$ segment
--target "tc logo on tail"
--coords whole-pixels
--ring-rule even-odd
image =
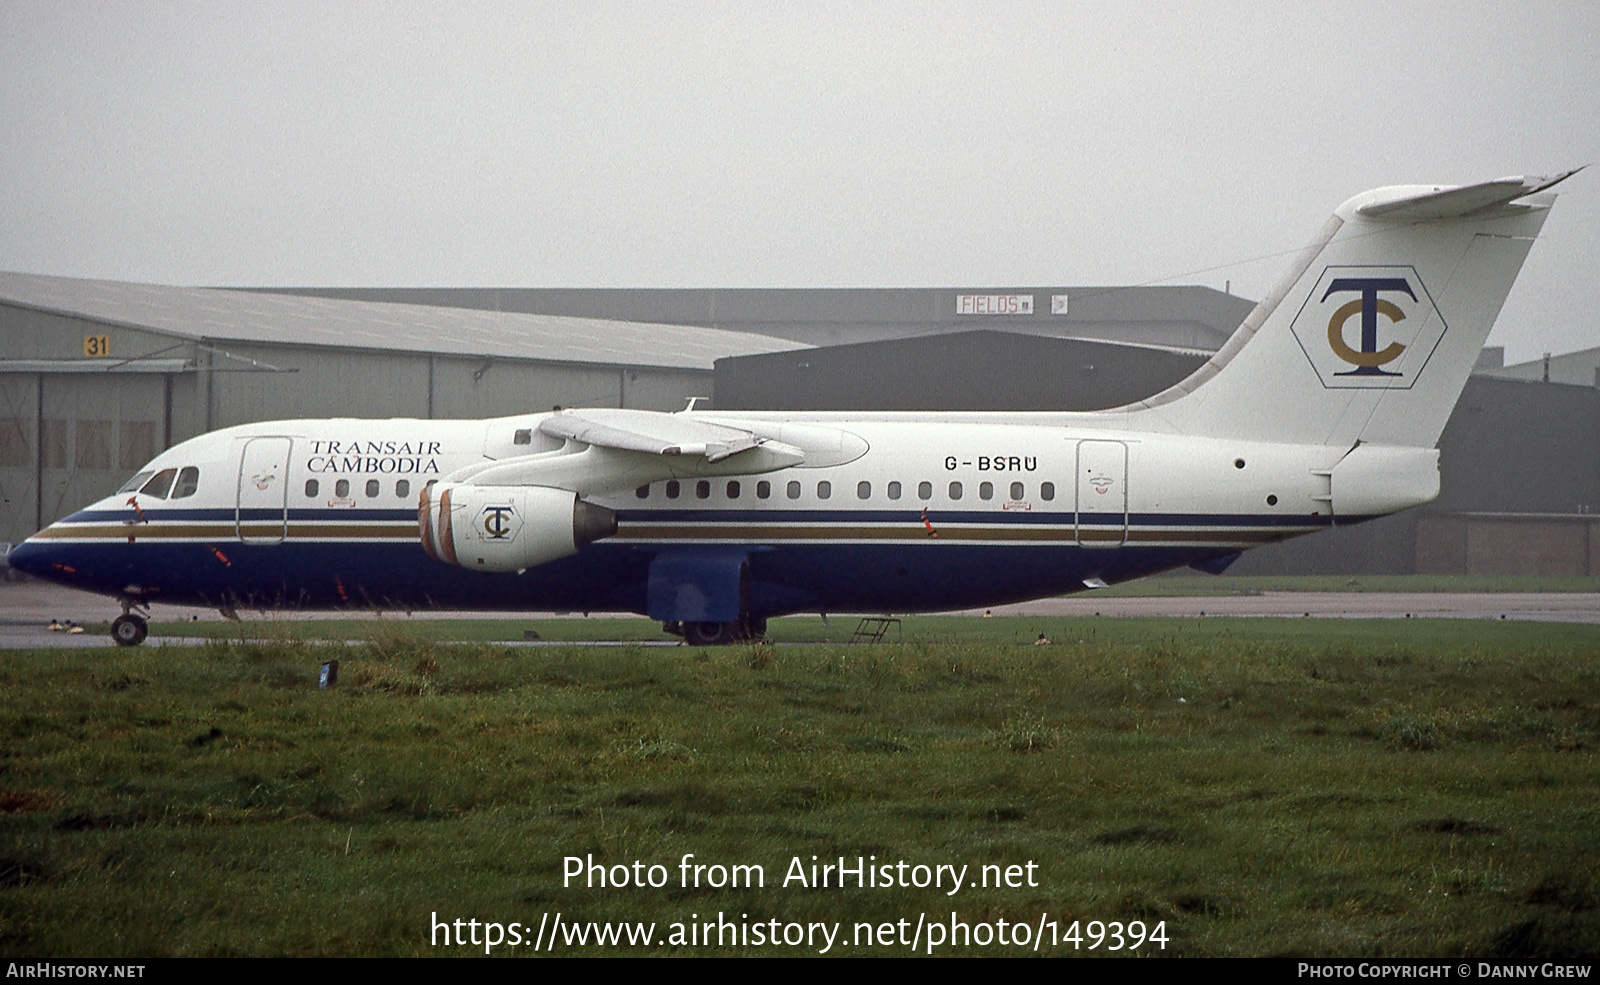
[[[1413,267],[1326,267],[1290,328],[1326,388],[1367,387],[1406,389],[1412,386],[1445,333],[1446,325]]]

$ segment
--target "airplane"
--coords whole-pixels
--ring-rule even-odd
[[[1344,202],[1217,354],[1180,383],[1133,404],[1095,412],[850,413],[600,409],[561,410],[485,420],[284,420],[234,426],[185,441],[161,453],[112,495],[56,522],[12,550],[10,564],[29,574],[121,599],[110,635],[121,646],[144,642],[150,603],[245,607],[627,612],[645,614],[696,646],[762,638],[769,618],[799,612],[916,612],[985,607],[1105,586],[1186,565],[1219,573],[1246,549],[1419,506],[1439,494],[1438,438],[1555,196],[1545,191],[1576,172],[1544,177],[1512,177],[1463,186],[1395,186],[1362,193]]]

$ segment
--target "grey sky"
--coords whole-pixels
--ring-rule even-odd
[[[1342,199],[1373,186],[1555,172],[1600,158],[1600,3],[1252,4],[892,3],[39,3],[0,0],[0,270],[194,285],[533,286],[868,286],[1203,283],[1259,297],[1284,260],[1241,261],[1301,246]],[[1516,361],[1600,344],[1600,167],[1571,179],[1492,336]]]

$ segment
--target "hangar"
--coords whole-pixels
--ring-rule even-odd
[[[1562,383],[1584,386],[1600,386],[1600,346],[1556,356],[1546,352],[1541,359],[1487,370],[1487,375],[1510,379]]]
[[[1140,399],[1189,375],[1210,357],[1209,351],[1073,338],[1059,338],[988,329],[926,337],[901,338],[720,359],[716,365],[714,388],[718,409],[914,411],[918,410],[1077,411],[1113,407]]]
[[[1216,351],[1254,307],[1255,302],[1204,286],[1135,286],[801,289],[449,289],[281,289],[284,293],[621,320],[705,326],[771,336],[816,346],[836,345],[992,329],[1011,333],[1107,340]]]

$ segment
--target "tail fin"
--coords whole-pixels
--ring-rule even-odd
[[[1276,287],[1210,361],[1181,383],[1122,410],[1151,415],[1167,428],[1181,433],[1351,447],[1357,442],[1420,448],[1434,447],[1555,195],[1534,195],[1576,172],[1545,178],[1509,178],[1463,187],[1405,186],[1369,191],[1344,203]]]

